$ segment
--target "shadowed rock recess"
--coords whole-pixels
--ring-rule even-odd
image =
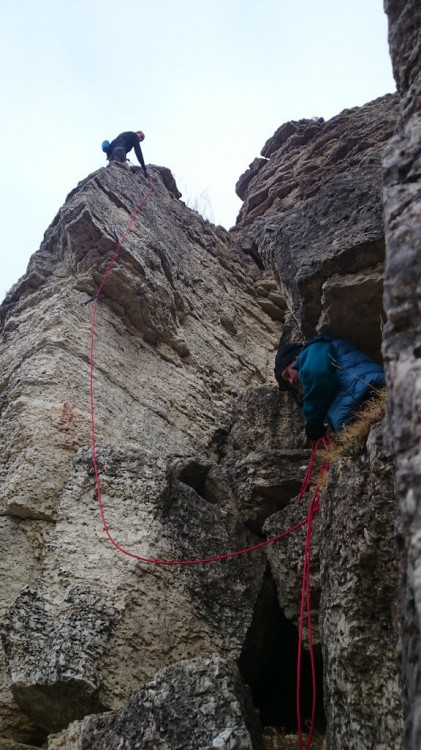
[[[310,455],[299,407],[273,381],[273,359],[281,333],[302,339],[320,330],[349,339],[380,361],[385,356],[390,402],[385,419],[372,427],[363,451],[334,460],[314,523],[311,565],[311,597],[317,689],[316,730],[329,750],[416,750],[421,740],[419,572],[419,356],[418,329],[420,218],[420,8],[411,2],[386,2],[398,92],[343,112],[325,123],[302,120],[281,125],[236,185],[244,203],[233,231],[216,227],[185,206],[169,169],[150,165],[151,183],[136,168],[114,163],[86,177],[68,197],[22,277],[1,304],[0,406],[1,562],[0,748],[210,750],[280,750],[296,730],[296,665],[305,527],[265,548],[211,564],[163,566],[144,563],[135,556],[164,561],[197,560],[243,549],[272,537],[307,518],[309,493],[299,507],[296,500]],[[109,543],[99,511],[92,460],[90,394],[91,301],[109,268],[96,311],[93,378],[96,447],[104,511],[110,533],[130,557]],[[302,717],[308,723],[312,700],[307,626],[303,629]],[[397,504],[393,473],[399,502],[398,546],[395,542]],[[123,246],[110,269],[109,264],[121,237]],[[127,233],[135,208],[145,199]]]

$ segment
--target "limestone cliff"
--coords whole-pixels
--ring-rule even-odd
[[[389,391],[388,414],[372,428],[362,452],[333,462],[313,530],[311,589],[318,696],[316,726],[330,750],[418,748],[421,735],[418,583],[419,558],[417,370],[419,209],[420,11],[417,2],[388,2],[391,50],[399,92],[343,112],[326,123],[304,120],[281,125],[236,185],[244,204],[233,232],[216,227],[185,206],[168,168],[149,166],[150,182],[137,169],[114,163],[84,179],[68,197],[29,264],[27,273],[10,291],[0,309],[2,348],[0,367],[1,579],[0,748],[44,747],[53,750],[157,748],[162,750],[275,749],[291,746],[264,730],[270,727],[295,733],[295,668],[305,528],[255,552],[210,564],[179,566],[150,565],[135,556],[170,561],[202,559],[253,546],[306,519],[308,504],[295,503],[309,457],[299,407],[275,386],[272,374],[274,353],[281,332],[305,337],[319,330],[349,339],[380,360],[385,354]],[[105,516],[112,536],[132,557],[116,549],[103,531],[92,463],[90,381],[91,350],[96,449]],[[301,700],[304,721],[312,711],[306,629]],[[398,494],[400,548],[394,543]],[[89,301],[108,273],[96,307]],[[93,309],[97,317],[92,349],[91,331]],[[108,265],[120,241],[122,246],[112,266]],[[401,557],[400,600],[397,593]]]
[[[7,550],[2,586],[4,654],[8,677],[3,693],[2,734],[24,740],[61,729],[90,712],[119,708],[136,688],[160,670],[181,660],[216,655],[238,660],[262,584],[265,564],[262,554],[192,570],[152,568],[120,555],[104,535],[96,501],[90,449],[89,378],[88,362],[92,306],[83,304],[95,290],[142,194],[148,197],[105,283],[97,314],[94,376],[96,441],[105,510],[112,533],[129,551],[161,559],[196,559],[247,546],[256,538],[234,513],[218,506],[211,484],[204,492],[204,480],[219,460],[221,445],[232,423],[231,405],[239,393],[268,380],[277,336],[276,325],[258,305],[255,288],[262,275],[254,262],[234,247],[226,233],[210,225],[176,199],[168,171],[151,168],[153,190],[137,172],[114,164],[89,177],[73,192],[47,232],[42,247],[30,261],[27,275],[11,290],[1,310],[4,353],[2,360],[2,547]]]
[[[376,357],[380,354],[384,250],[384,234],[382,200],[382,147],[393,134],[398,110],[398,101],[396,95],[387,95],[362,107],[346,110],[325,123],[315,123],[309,120],[288,123],[280,128],[261,150],[267,158],[252,164],[237,184],[237,194],[245,200],[237,223],[240,246],[247,252],[258,255],[272,271],[288,304],[294,328],[306,336],[312,336],[316,329],[346,338]],[[358,309],[358,329],[355,324],[355,309]]]

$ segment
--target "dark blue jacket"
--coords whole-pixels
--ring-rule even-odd
[[[373,389],[381,389],[385,384],[383,368],[351,344],[343,340],[319,334],[305,343],[293,367],[299,371],[299,378],[303,391],[303,412],[306,423],[317,428],[327,422],[335,432],[351,421],[356,410],[373,393]]]

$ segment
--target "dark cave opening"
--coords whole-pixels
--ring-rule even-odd
[[[191,459],[177,467],[175,474],[175,477],[181,482],[191,487],[202,497],[204,497],[204,485],[207,474],[209,471],[210,465],[202,460],[198,459]]]
[[[47,742],[48,734],[44,728],[38,727],[25,739],[23,744],[18,744],[16,746],[17,750],[18,750],[27,746],[30,747],[44,748],[47,746]],[[10,741],[10,748],[15,747],[14,740],[11,740]],[[2,738],[0,738],[0,749],[3,749]],[[5,750],[9,749],[9,744],[4,746]],[[19,743],[19,740],[15,740],[18,743]]]
[[[255,614],[239,662],[239,667],[244,682],[250,687],[254,703],[259,712],[263,728],[268,726],[281,728],[289,733],[295,733],[297,729],[296,700],[298,633],[297,628],[286,619],[277,601],[275,585],[271,576],[268,572],[255,610]],[[302,656],[301,681],[301,707],[302,725],[304,729],[311,718],[312,702],[312,681],[310,655],[304,648]],[[316,687],[316,728],[322,732],[325,727],[325,716],[323,704],[323,667],[320,649],[315,649]]]

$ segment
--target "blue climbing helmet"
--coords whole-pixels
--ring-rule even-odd
[[[110,143],[108,140],[104,140],[102,143],[101,147],[103,152],[106,153],[107,153],[110,145]]]

